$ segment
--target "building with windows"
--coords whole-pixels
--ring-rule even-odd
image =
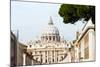
[[[71,62],[71,55],[69,51],[69,50],[71,47],[72,43],[68,41],[63,38],[61,38],[58,28],[56,26],[55,27],[53,22],[51,17],[50,20],[48,24],[45,28],[41,34],[41,35],[38,40],[32,41],[32,40],[27,43],[28,47],[27,48],[27,52],[32,53],[33,59],[34,59],[39,62],[41,63],[39,64],[47,64],[58,63],[62,63]]]
[[[95,61],[95,44],[96,46],[95,39],[95,26],[92,22],[91,19],[86,23],[82,30],[77,32],[76,35],[77,33],[76,38],[76,40],[72,41],[64,40],[66,39],[62,38],[58,29],[54,24],[52,20],[52,19],[51,17],[47,26],[46,26],[42,32],[40,37],[38,38],[40,39],[35,40],[31,40],[25,45],[17,41],[17,40],[13,33],[11,33],[11,65],[18,66],[22,66],[26,65],[25,66],[41,64],[46,64],[63,63],[78,62],[89,61]]]
[[[75,55],[75,62],[89,61],[95,61],[95,54],[96,56],[95,51],[95,47],[96,49],[95,45],[96,47],[95,38],[95,26],[92,22],[91,19],[90,19],[83,28],[82,31],[78,32],[77,33],[76,37],[77,36],[76,42],[74,43]]]

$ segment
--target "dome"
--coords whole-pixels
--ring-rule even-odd
[[[59,31],[57,27],[55,26],[54,25],[52,20],[50,16],[50,20],[48,24],[44,29],[41,36],[41,40],[45,42],[53,42],[58,41],[59,43],[60,40]]]
[[[59,31],[57,27],[55,26],[54,25],[52,19],[50,17],[50,20],[48,24],[44,29],[42,33],[42,35],[59,35]]]

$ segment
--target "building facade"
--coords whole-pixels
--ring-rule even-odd
[[[32,55],[28,53],[27,52],[27,46],[26,45],[21,43],[18,41],[18,37],[12,32],[11,33],[11,39],[10,52],[10,65],[11,67],[20,66],[28,65],[32,65],[32,62],[31,61],[37,62],[36,61],[32,59]]]
[[[10,64],[12,67],[17,65],[17,47],[16,49],[17,45],[17,37],[13,34],[12,30],[11,33],[10,38],[11,36],[10,40],[11,44],[10,42]]]
[[[63,38],[61,37],[58,29],[54,24],[52,20],[52,18],[50,18],[50,20],[48,24],[44,29],[39,38],[40,39],[32,40],[31,40],[25,45],[19,42],[18,41],[16,37],[15,37],[13,33],[11,33],[11,65],[14,66],[28,66],[33,65],[46,64],[63,63],[77,62],[90,61],[95,61],[95,54],[96,56],[95,51],[96,46],[95,39],[95,26],[92,22],[91,19],[86,23],[82,30],[77,32],[76,39],[77,40],[71,41],[65,40],[63,36]]]
[[[75,43],[74,42],[75,54],[75,62],[89,61],[95,61],[95,54],[96,56],[95,51],[96,46],[95,39],[96,41],[95,36],[95,26],[92,22],[91,19],[90,19],[83,28],[82,31],[77,33],[77,37],[78,36]]]
[[[64,38],[61,38],[58,28],[55,26],[54,25],[52,20],[50,17],[50,20],[48,24],[45,28],[43,32],[42,31],[41,35],[38,40],[32,41],[32,40],[27,43],[28,45],[27,52],[32,53],[33,59],[34,59],[39,62],[41,63],[39,64],[45,64],[60,63],[71,62],[71,55],[69,51],[69,48],[71,48],[71,42],[64,40]]]

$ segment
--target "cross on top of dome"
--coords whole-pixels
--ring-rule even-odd
[[[50,15],[50,19],[48,24],[51,25],[53,25],[52,17]]]

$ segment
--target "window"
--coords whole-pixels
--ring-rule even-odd
[[[53,36],[53,41],[55,41],[55,36]]]
[[[66,45],[69,46],[69,44]]]
[[[47,64],[47,59],[45,61]]]
[[[52,61],[54,62],[54,58]]]
[[[58,56],[57,58],[57,63],[58,61]]]
[[[41,64],[42,62],[42,54],[41,56]]]
[[[36,58],[36,61],[38,61],[38,58]]]
[[[48,40],[48,37],[46,35],[46,40]]]
[[[51,36],[49,36],[49,40],[51,41]]]
[[[41,53],[41,51],[38,52]]]
[[[32,46],[31,44],[30,47]]]

